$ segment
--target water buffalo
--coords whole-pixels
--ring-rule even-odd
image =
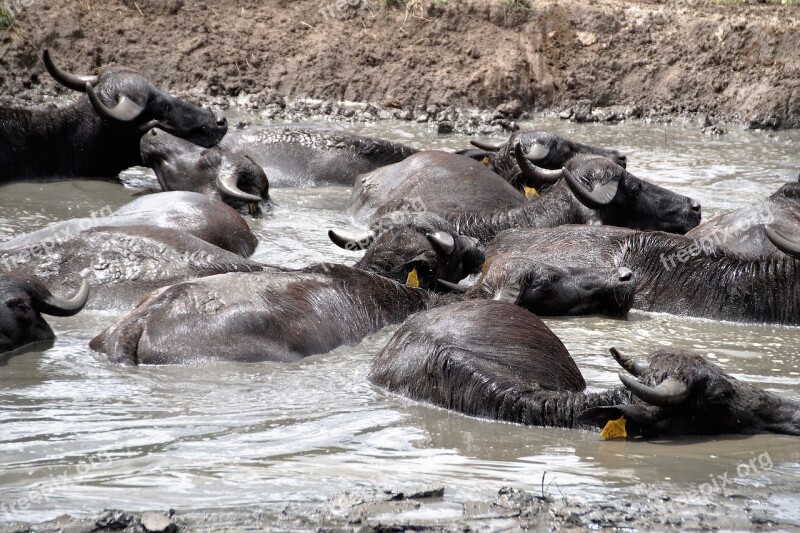
[[[205,148],[170,134],[158,128],[153,128],[140,139],[141,156],[144,164],[153,169],[163,191],[193,191],[221,199],[236,209],[247,210],[252,216],[260,216],[260,202],[269,200],[269,182],[263,170],[248,157],[232,153],[217,147]]]
[[[234,131],[222,142],[221,147],[236,153],[247,156],[261,166],[269,177],[270,185],[281,187],[305,187],[327,185],[352,185],[357,175],[403,160],[417,150],[401,144],[374,138],[349,135],[340,131],[281,126],[275,126],[263,129]]]
[[[744,258],[717,248],[713,242],[659,232],[638,232],[627,229],[601,226],[563,226],[555,229],[515,229],[499,233],[486,250],[487,259],[499,254],[516,254],[554,265],[606,269],[624,266],[632,269],[636,282],[635,309],[720,320],[800,325],[800,284],[797,277],[799,264],[792,257]]]
[[[687,236],[700,240],[713,241],[720,249],[746,257],[756,258],[779,255],[779,251],[766,236],[765,227],[769,226],[792,237],[800,238],[800,183],[795,182],[784,185],[765,201],[750,207],[739,209],[707,221],[688,232]]]
[[[159,89],[138,72],[127,67],[110,67],[97,76],[76,76],[60,69],[53,63],[46,48],[42,58],[46,69],[57,82],[73,90],[86,93],[70,105],[56,109],[34,110],[0,109],[0,185],[18,181],[60,179],[76,177],[115,177],[120,171],[142,163],[139,148],[140,136],[155,126],[197,144],[209,147],[217,144],[227,132],[226,118],[177,99]]]
[[[444,286],[436,280],[456,283],[473,273],[477,273],[484,261],[484,255],[476,239],[458,234],[452,225],[439,216],[429,213],[394,212],[389,214],[370,230],[359,234],[348,234],[333,230],[328,231],[330,240],[342,248],[350,250],[366,250],[362,258],[354,266],[382,275],[403,283],[407,283],[409,274],[416,264],[423,263],[426,276],[419,278],[416,286],[432,290]]]
[[[489,299],[516,304],[540,316],[569,316],[598,314],[625,316],[633,305],[636,285],[632,271],[625,267],[600,269],[575,266],[560,266],[534,260],[529,257],[509,254],[497,254],[484,263],[480,279],[472,287],[450,286],[451,290],[464,291],[466,299]]]
[[[183,231],[149,225],[126,225],[122,227],[99,226],[59,236],[56,240],[0,250],[0,272],[29,273],[38,277],[46,284],[83,278],[91,285],[92,291],[87,304],[88,309],[130,309],[152,290],[190,279],[233,271],[262,271],[263,266],[213,245]],[[66,283],[67,288],[75,290],[76,286]]]
[[[555,170],[561,169],[568,160],[579,154],[593,154],[608,158],[623,168],[626,168],[627,160],[625,155],[616,150],[597,147],[576,142],[548,132],[527,130],[514,132],[505,143],[497,144],[486,143],[473,140],[472,144],[481,150],[492,154],[488,163],[489,167],[511,183],[521,175],[521,169],[517,162],[515,152],[518,145],[525,158],[541,168]],[[465,151],[464,155],[479,157],[477,152]]]
[[[557,336],[536,316],[508,303],[489,301],[471,301],[456,303],[413,315],[399,328],[387,345],[372,361],[368,377],[375,384],[398,394],[472,416],[536,426],[575,427],[602,427],[602,436],[637,437],[771,433],[800,435],[800,405],[733,378],[694,352],[679,348],[661,350],[653,354],[648,362],[636,361],[612,348],[612,353],[620,365],[634,376],[620,375],[624,387],[596,393],[587,393],[585,382],[573,359]],[[611,435],[609,425],[617,431]]]
[[[63,299],[56,296],[39,280],[27,275],[0,275],[0,354],[17,350],[33,343],[53,340],[56,336],[41,314],[56,316],[71,316],[77,314],[84,306],[89,296],[89,287],[87,281],[82,281],[77,292],[71,298]]]
[[[434,296],[428,291],[408,287],[378,275],[344,265],[322,264],[291,272],[233,273],[182,283],[154,292],[131,313],[93,339],[89,346],[109,356],[109,361],[125,364],[166,364],[218,360],[245,362],[266,361],[294,362],[313,354],[325,353],[341,345],[357,343],[365,336],[389,324],[400,322],[410,314],[426,308]]]
[[[388,213],[407,208],[408,204],[415,202],[452,223],[459,233],[487,242],[500,230],[517,227],[553,227],[565,224],[607,224],[642,229],[652,229],[683,233],[698,225],[700,218],[700,206],[697,202],[635,177],[605,157],[579,155],[570,159],[562,170],[550,171],[534,167],[518,153],[524,171],[546,176],[555,183],[541,197],[529,201],[501,178],[474,160],[445,152],[430,151],[417,153],[398,163],[378,169],[357,179],[352,195],[350,209],[356,219],[373,223]]]
[[[28,249],[33,250],[42,249],[44,253],[84,230],[97,226],[124,227],[139,225],[152,225],[186,232],[206,242],[247,258],[253,253],[258,242],[248,225],[237,212],[219,200],[191,192],[170,192],[147,195],[130,202],[112,213],[109,206],[90,217],[74,219],[57,223],[43,229],[0,243],[0,251]]]

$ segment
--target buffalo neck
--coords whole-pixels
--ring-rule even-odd
[[[800,287],[797,282],[797,261],[785,255],[763,259],[750,259],[733,256],[711,246],[704,247],[702,241],[655,232],[635,234],[624,240],[617,263],[633,267],[637,279],[636,308],[674,314],[737,321],[753,321],[795,325],[800,324]]]
[[[500,210],[489,213],[461,213],[452,215],[447,218],[456,228],[459,234],[475,237],[485,244],[501,231],[513,228],[547,228],[560,226],[566,224],[585,224],[591,219],[591,211],[580,204],[570,191],[565,182],[561,180],[538,198],[527,202],[522,206],[505,210]]]
[[[34,180],[39,181],[51,181],[76,177],[115,177],[121,170],[141,163],[138,144],[138,132],[126,134],[122,128],[111,125],[96,114],[86,96],[81,96],[75,103],[56,109],[30,110],[9,109],[0,111],[0,166],[3,170],[0,183]]]
[[[496,414],[503,420],[533,426],[560,427],[571,428],[579,426],[577,422],[579,415],[587,409],[632,403],[632,394],[626,389],[621,387],[597,393],[535,390],[513,398],[504,397],[494,403],[500,408]]]

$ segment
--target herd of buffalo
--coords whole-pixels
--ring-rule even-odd
[[[632,437],[665,435],[774,433],[800,435],[800,405],[734,378],[695,352],[675,347],[639,360],[610,349],[622,369],[622,387],[590,395],[577,365],[557,336],[537,316],[600,314],[624,317],[631,308],[728,321],[800,326],[800,183],[788,183],[758,204],[702,223],[700,203],[627,172],[625,155],[539,131],[518,131],[500,146],[480,143],[456,153],[419,150],[398,143],[321,129],[277,126],[228,132],[226,118],[166,94],[133,69],[112,66],[97,76],[79,76],[60,69],[45,49],[43,66],[58,83],[82,94],[67,106],[35,110],[0,109],[0,185],[80,178],[112,179],[131,166],[151,167],[163,192],[147,195],[102,216],[70,220],[0,243],[0,352],[4,358],[53,340],[55,335],[41,315],[71,316],[86,308],[129,312],[92,340],[89,346],[119,364],[173,364],[219,360],[292,362],[358,341],[387,325],[403,323],[370,365],[371,382],[407,397],[474,416],[541,426],[605,428],[602,433]],[[330,229],[328,238],[343,249],[364,251],[356,265],[324,263],[293,270],[248,259],[258,244],[243,215],[257,217],[270,206],[269,186],[309,187],[339,184],[353,188],[349,211],[362,232]]]

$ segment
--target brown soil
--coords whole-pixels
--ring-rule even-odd
[[[717,6],[702,0],[672,0],[667,4],[604,0],[590,3],[577,0],[533,0],[530,8],[510,10],[511,0],[422,0],[420,13],[380,8],[377,0],[218,0],[203,2],[176,0],[65,0],[55,3],[38,0],[8,0],[17,17],[11,28],[0,32],[0,97],[23,105],[55,90],[37,58],[38,49],[49,45],[62,66],[85,73],[116,63],[138,68],[166,89],[199,97],[254,95],[264,105],[279,96],[372,102],[409,109],[414,114],[430,105],[491,109],[501,104],[512,118],[525,110],[562,109],[564,118],[592,119],[591,107],[623,106],[622,115],[702,113],[714,120],[740,120],[752,127],[800,128],[800,5]]]
[[[379,8],[377,0],[222,0],[191,2],[180,0],[6,0],[16,12],[16,23],[3,33],[0,55],[0,95],[25,102],[24,90],[46,84],[45,93],[54,90],[37,57],[39,48],[49,46],[64,67],[85,73],[116,63],[139,69],[167,90],[199,96],[254,94],[262,104],[281,96],[383,103],[388,106],[491,108],[504,103],[511,117],[524,110],[565,109],[564,118],[592,119],[591,107],[625,106],[622,115],[704,113],[713,119],[740,120],[753,127],[800,127],[800,11],[799,5],[718,6],[704,0],[670,0],[669,5],[624,1],[534,0],[531,8],[509,10],[510,0],[423,0],[421,12]]]

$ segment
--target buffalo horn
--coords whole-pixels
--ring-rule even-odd
[[[772,228],[766,227],[765,232],[770,241],[781,251],[796,258],[800,258],[800,243],[791,240],[783,234]]]
[[[539,185],[551,185],[557,182],[562,176],[562,170],[547,170],[536,166],[527,158],[523,155],[521,145],[517,144],[514,152],[515,158],[524,176],[530,181]]]
[[[436,251],[444,255],[451,255],[455,249],[455,241],[452,235],[444,231],[436,231],[438,232],[426,234],[426,237]]]
[[[54,316],[71,316],[76,314],[83,309],[88,299],[89,293],[89,287],[88,282],[84,279],[77,293],[71,299],[65,299],[59,298],[51,294],[42,299],[37,301],[36,309],[41,313]]]
[[[135,120],[145,109],[125,96],[121,96],[116,106],[112,108],[106,107],[100,100],[90,83],[86,82],[85,88],[95,112],[102,117],[115,121],[126,123]]]
[[[372,232],[366,232],[360,235],[350,235],[345,233],[341,233],[332,229],[328,231],[329,239],[335,244],[341,248],[352,251],[367,248],[371,245],[375,238],[375,234]]]
[[[97,84],[99,80],[99,76],[79,76],[63,71],[54,64],[47,48],[42,51],[42,60],[47,71],[58,83],[68,88],[76,91],[85,92],[87,83],[93,86]]]
[[[470,144],[471,144],[477,148],[488,151],[493,152],[500,150],[504,143],[497,144],[493,144],[477,140],[470,140]]]
[[[649,366],[647,363],[637,360],[622,353],[614,347],[610,347],[610,351],[612,355],[622,368],[624,369],[634,376],[639,377],[643,375],[648,370]]]
[[[682,382],[669,378],[654,387],[646,385],[636,379],[624,374],[619,373],[619,378],[626,387],[638,397],[649,404],[661,407],[676,405],[685,399],[689,393],[688,387]]]
[[[619,185],[619,179],[616,178],[606,183],[600,183],[590,192],[568,169],[564,168],[562,171],[568,185],[573,193],[583,204],[592,209],[600,209],[610,204],[616,195]]]

